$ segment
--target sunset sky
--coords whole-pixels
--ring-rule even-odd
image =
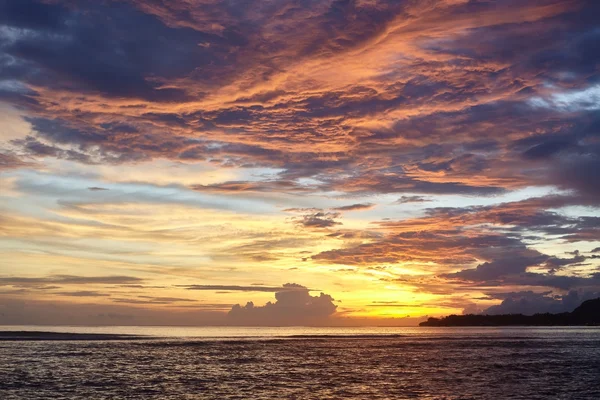
[[[591,0],[265,0],[249,2],[225,0],[0,0],[0,324],[353,325],[413,325],[427,316],[468,313],[570,311],[586,298],[600,297],[600,2]]]

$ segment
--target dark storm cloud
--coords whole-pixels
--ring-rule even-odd
[[[250,301],[244,306],[237,304],[232,307],[228,314],[228,319],[234,324],[255,326],[254,325],[270,326],[277,325],[308,325],[321,323],[335,313],[337,307],[334,303],[334,299],[329,295],[322,293],[318,296],[311,296],[307,288],[297,284],[284,284],[284,288],[293,290],[287,290],[279,291],[275,293],[276,302],[269,302],[263,306],[256,306]]]
[[[548,287],[563,290],[567,290],[575,288],[600,288],[600,274],[596,273],[588,277],[557,275],[533,273],[524,273],[526,274],[514,275],[515,276],[508,275],[501,280],[495,283],[495,285],[514,285],[527,286]],[[492,282],[482,282],[483,286],[488,283],[494,285]]]
[[[27,0],[24,4],[16,5],[12,0],[4,0],[1,6],[3,11],[3,24],[9,28],[23,28],[27,30],[14,30],[10,38],[5,38],[0,48],[3,53],[15,59],[21,70],[19,78],[28,83],[60,89],[78,90],[86,92],[98,92],[111,97],[132,97],[155,101],[171,101],[184,100],[187,96],[184,90],[175,88],[162,88],[161,83],[148,80],[152,76],[165,79],[192,72],[195,68],[223,62],[217,52],[208,52],[199,47],[198,43],[223,40],[218,37],[187,28],[174,28],[166,26],[156,17],[140,12],[124,2],[86,1],[73,5],[66,5]],[[189,52],[194,46],[197,51]],[[148,40],[149,36],[157,39]]]
[[[496,297],[503,299],[501,304],[492,306],[482,311],[483,314],[518,314],[531,315],[537,313],[554,313],[571,312],[584,301],[600,297],[600,292],[578,291],[573,290],[563,295],[551,295],[550,292],[537,293],[531,291],[497,294]]]
[[[456,278],[471,281],[486,281],[495,279],[502,276],[523,273],[527,270],[528,267],[534,266],[546,261],[548,257],[534,250],[523,248],[519,249],[511,249],[510,254],[503,255],[499,258],[479,265],[473,269],[467,269],[451,274],[442,275],[442,277],[449,278]]]
[[[565,81],[564,72],[568,71],[576,76],[570,79],[590,79],[592,74],[597,73],[597,65],[600,58],[597,51],[598,41],[597,21],[594,17],[600,10],[597,2],[585,0],[572,3],[573,7],[559,14],[526,23],[510,23],[472,28],[454,45],[438,46],[437,51],[465,56],[471,59],[503,61],[510,64],[513,68],[501,72],[499,76],[506,74],[515,74],[525,77],[533,71],[542,75],[546,79],[558,82]],[[515,3],[509,2],[468,2],[464,8],[457,6],[457,11],[465,12],[474,4],[482,5],[495,13],[499,14],[508,7],[514,7]],[[536,4],[566,6],[558,1],[543,1]],[[534,4],[528,2],[521,5],[526,6]],[[534,31],[536,36],[530,36]],[[484,11],[479,9],[479,13]]]
[[[65,23],[65,15],[67,11],[64,7],[54,4],[48,4],[34,0],[25,0],[19,1],[3,0],[0,4],[0,24],[23,28],[50,30],[50,31],[58,29]]]
[[[503,286],[536,287],[542,287],[563,290],[568,290],[576,288],[596,288],[600,287],[600,274],[593,274],[588,277],[573,276],[539,273],[525,272],[526,267],[523,268],[523,263],[515,266],[505,263],[509,261],[505,258],[481,265],[474,269],[468,269],[460,271],[456,273],[440,275],[440,277],[452,280],[458,280],[458,282],[472,285],[472,287],[498,287]],[[531,266],[535,266],[532,262]]]
[[[596,62],[594,21],[590,17],[598,6],[587,2],[568,5],[550,1],[515,5],[432,4],[431,8],[404,2],[375,1],[289,2],[256,4],[256,8],[234,7],[228,2],[197,3],[152,1],[55,3],[28,0],[22,3],[2,1],[4,35],[1,43],[4,79],[42,89],[30,109],[35,132],[51,143],[31,142],[18,143],[30,154],[87,162],[128,162],[160,157],[202,160],[237,166],[269,166],[286,169],[279,183],[253,184],[254,189],[261,191],[296,185],[295,178],[319,176],[324,185],[307,190],[333,189],[355,193],[414,193],[489,195],[501,193],[508,187],[531,184],[531,178],[522,172],[522,163],[506,164],[499,137],[523,137],[527,131],[555,133],[555,126],[568,127],[571,116],[557,117],[553,111],[528,107],[524,101],[541,92],[540,71],[555,80],[561,74],[575,74],[569,82],[559,82],[565,89],[584,88]],[[377,42],[411,44],[403,70],[410,71],[404,76],[393,70],[370,82],[357,82],[330,90],[315,90],[314,81],[298,82],[286,88],[271,87],[271,77],[303,63],[345,56]],[[241,93],[211,109],[189,107],[178,113],[158,103],[200,101],[211,91],[234,83]],[[354,125],[354,121],[413,107],[423,109],[422,115],[398,117],[390,129],[366,131]],[[571,148],[572,140],[560,140],[525,148],[527,159],[539,159]],[[60,107],[52,92],[70,92],[78,102],[66,112],[50,113],[43,109]],[[315,145],[327,143],[336,147],[327,161],[319,159],[328,152],[293,149],[308,143]],[[555,183],[569,182],[590,164],[573,163]],[[499,23],[478,25],[471,13],[495,13]],[[470,105],[473,99],[497,96],[504,100]],[[142,103],[113,106],[115,99],[140,99]],[[212,139],[214,146],[187,140],[198,136]],[[425,155],[433,144],[443,147],[444,153]],[[444,21],[457,17],[456,26],[465,25],[458,31]],[[444,178],[432,180],[428,174],[444,172]],[[409,148],[395,144],[401,138],[411,143]],[[267,87],[244,95],[257,84]],[[438,24],[443,40],[430,28]],[[219,189],[218,185],[198,188],[204,190]],[[440,53],[449,60],[438,61]],[[360,160],[371,159],[375,166]]]
[[[429,7],[407,2],[373,1],[292,2],[260,3],[253,7],[234,7],[228,2],[199,3],[154,1],[54,3],[29,0],[23,3],[2,1],[4,32],[1,47],[4,79],[40,89],[34,104],[28,106],[34,131],[47,141],[28,140],[14,143],[32,156],[61,158],[84,163],[123,163],[161,157],[190,160],[204,160],[227,166],[267,166],[284,169],[277,180],[253,182],[225,182],[193,187],[205,191],[279,191],[302,192],[335,190],[350,193],[405,193],[495,195],[512,188],[535,184],[552,184],[593,194],[597,156],[575,156],[585,135],[575,123],[581,116],[528,106],[527,100],[544,95],[540,76],[550,79],[563,91],[589,87],[597,62],[595,21],[590,17],[598,6],[588,2],[568,4],[551,1],[517,4],[434,3]],[[277,87],[270,79],[306,62],[325,62],[337,56],[352,64],[351,52],[398,42],[410,46],[399,52],[407,56],[401,68],[364,82],[356,80],[335,88],[320,87],[314,79]],[[210,110],[198,105],[174,112],[165,102],[198,102],[228,84],[238,88],[239,94],[226,100],[214,99]],[[412,108],[422,112],[393,118],[389,128],[365,130],[354,123]],[[60,106],[53,92],[69,92],[77,104],[56,114],[43,110]],[[509,145],[536,131],[539,142],[513,152]],[[544,159],[569,153],[560,169]],[[473,13],[496,16],[497,24],[474,20]],[[542,163],[540,174],[527,174],[531,162]],[[304,177],[318,178],[319,184],[305,186],[297,180]],[[138,104],[114,105],[116,99],[139,99]],[[445,22],[457,17],[454,25]],[[390,54],[399,51],[391,45]],[[320,148],[326,143],[332,151]]]

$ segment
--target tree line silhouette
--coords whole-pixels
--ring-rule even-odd
[[[441,318],[436,318],[430,317],[427,321],[421,322],[419,326],[438,327],[469,326],[587,326],[596,326],[600,325],[600,298],[589,300],[584,302],[572,312],[559,313],[557,314],[545,313],[535,314],[530,316],[521,314],[487,315],[477,315],[473,314],[463,315],[452,315]]]

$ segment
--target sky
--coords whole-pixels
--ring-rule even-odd
[[[594,0],[269,0],[250,2],[223,0],[0,0],[0,324],[187,325],[414,325],[428,316],[468,313],[569,312],[583,300],[600,296],[600,4]]]

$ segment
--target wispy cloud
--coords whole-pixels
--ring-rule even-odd
[[[421,203],[433,201],[431,199],[423,196],[402,196],[397,200],[396,200],[394,204],[398,204],[417,203]]]
[[[143,282],[142,278],[131,276],[85,276],[63,275],[53,275],[55,276],[39,277],[30,277],[8,276],[0,277],[0,284],[7,285],[30,285],[53,284],[119,284]]]
[[[215,291],[232,291],[255,292],[280,292],[300,290],[309,290],[303,287],[289,286],[271,286],[251,285],[247,286],[231,285],[183,285],[182,287],[188,290]]]
[[[367,210],[371,209],[375,207],[375,204],[369,203],[359,203],[355,204],[332,208],[332,210],[337,211],[343,212],[350,211],[358,211]]]

